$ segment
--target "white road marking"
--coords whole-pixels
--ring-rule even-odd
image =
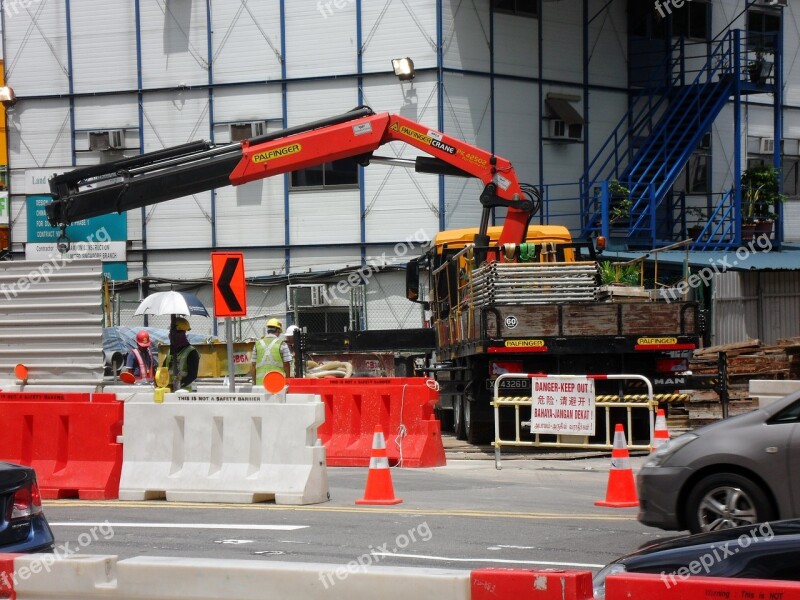
[[[495,551],[496,550],[507,549],[534,550],[538,548],[534,547],[528,546],[504,545],[497,545],[495,546],[491,546],[486,549]]]
[[[127,523],[123,522],[117,523],[103,522],[99,523],[83,522],[50,522],[50,527],[81,527],[85,528],[98,527],[125,528],[180,529],[196,529],[201,530],[205,529],[228,530],[263,530],[290,531],[308,528],[308,526],[294,525],[275,525],[253,524],[200,524],[178,523],[149,523],[131,522]]]
[[[245,544],[253,543],[253,540],[249,540],[227,539],[224,540],[215,540],[214,544],[215,543],[224,544],[230,544],[234,545]]]
[[[601,564],[595,564],[583,563],[524,560],[511,560],[480,558],[459,558],[432,556],[428,555],[405,554],[382,552],[379,553],[373,552],[371,554],[375,556],[405,558],[444,562],[465,562],[486,563],[509,564],[522,564],[535,565],[558,566],[590,568],[601,568],[606,565]]]

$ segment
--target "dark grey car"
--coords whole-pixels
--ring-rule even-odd
[[[694,533],[721,529],[778,519],[800,517],[800,393],[794,393],[764,408],[714,423],[669,441],[647,460],[636,477],[640,503],[639,520],[644,524],[669,530],[689,530]]]

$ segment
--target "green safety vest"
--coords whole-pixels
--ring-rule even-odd
[[[180,388],[180,383],[188,374],[188,357],[191,352],[195,350],[193,346],[189,345],[180,350],[177,355],[178,365],[178,372],[174,377],[172,384],[172,389],[176,391],[179,389],[184,389],[188,391],[193,391],[194,385],[190,384],[184,388]],[[163,366],[170,370],[172,354],[167,354]]]
[[[283,362],[280,348],[282,340],[278,337],[274,337],[271,343],[268,345],[265,338],[259,339],[256,346],[256,368],[255,383],[258,384],[262,382],[267,373],[277,371],[286,375],[283,366]]]

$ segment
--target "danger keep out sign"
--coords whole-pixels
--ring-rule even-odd
[[[532,400],[531,433],[573,435],[595,435],[595,396],[594,381],[584,377],[549,377],[537,378],[533,377],[532,382]]]

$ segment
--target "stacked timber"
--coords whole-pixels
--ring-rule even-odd
[[[699,375],[717,373],[720,353],[724,352],[727,357],[729,408],[729,416],[756,409],[756,403],[749,395],[749,382],[753,379],[793,379],[800,378],[800,338],[780,339],[776,345],[765,345],[756,339],[705,348],[696,351],[690,365],[692,372]],[[719,397],[715,391],[694,391],[688,406],[691,427],[695,427],[720,419],[722,415]]]
[[[506,263],[492,262],[475,269],[471,274],[472,280],[467,288],[472,303],[476,306],[488,306],[496,304],[549,304],[561,302],[594,302],[597,297],[597,265],[593,262],[561,263]]]

